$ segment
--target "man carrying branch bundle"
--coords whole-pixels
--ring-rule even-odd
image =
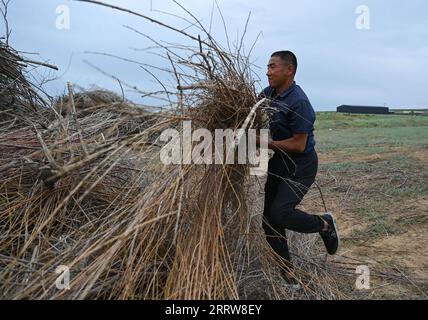
[[[297,58],[291,51],[280,51],[272,54],[267,67],[267,74],[269,86],[263,90],[261,96],[272,100],[271,108],[273,112],[271,117],[270,126],[272,139],[268,143],[268,148],[275,151],[274,156],[269,160],[268,169],[268,175],[265,187],[265,197],[263,226],[268,242],[273,249],[283,260],[281,271],[284,278],[293,282],[289,272],[291,267],[290,258],[285,229],[303,233],[320,233],[329,254],[335,254],[339,245],[339,241],[334,218],[329,212],[321,216],[309,214],[296,208],[315,180],[318,168],[318,158],[315,149],[314,129],[315,113],[305,93],[294,81],[297,67]]]

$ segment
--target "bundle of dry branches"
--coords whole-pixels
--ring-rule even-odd
[[[261,112],[255,110],[257,94],[249,60],[238,48],[235,52],[226,51],[213,39],[200,22],[189,13],[204,34],[204,39],[186,34],[196,45],[172,49],[164,46],[171,74],[177,81],[178,91],[176,108],[164,113],[149,113],[123,101],[108,102],[92,99],[93,105],[76,107],[76,97],[70,84],[67,98],[48,111],[52,121],[44,128],[34,121],[26,121],[27,125],[0,130],[0,280],[0,291],[3,297],[45,299],[146,299],[341,298],[345,297],[337,279],[333,280],[324,260],[317,260],[313,237],[292,239],[292,246],[301,258],[297,262],[295,276],[302,282],[303,288],[297,292],[283,286],[275,270],[278,259],[265,241],[261,227],[261,212],[254,209],[250,200],[254,198],[253,181],[248,175],[248,165],[199,165],[195,164],[163,165],[159,160],[159,133],[166,128],[180,128],[182,120],[192,120],[192,126],[209,130],[263,127]],[[57,266],[66,266],[70,271],[70,289],[58,289]],[[4,81],[11,81],[9,73]]]
[[[27,59],[21,55],[7,44],[0,40],[0,123],[3,125],[11,125],[15,126],[20,123],[26,120],[26,115],[29,111],[33,112],[33,119],[36,115],[33,111],[37,112],[38,121],[42,123],[49,121],[48,119],[45,119],[45,108],[40,108],[46,106],[48,98],[41,88],[29,81],[26,75],[38,66],[48,67],[54,69],[58,69],[54,66],[48,64]]]
[[[35,95],[34,92],[26,80],[23,74],[23,70],[25,67],[22,63],[20,58],[17,53],[12,51],[13,50],[1,41],[0,42],[0,73],[1,75],[0,82],[2,89],[0,99],[2,106],[11,106],[15,101],[16,97],[26,97],[28,101],[32,102]]]

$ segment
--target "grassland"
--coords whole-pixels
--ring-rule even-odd
[[[336,214],[343,241],[338,261],[344,256],[366,262],[369,267],[387,275],[393,272],[403,275],[400,280],[397,276],[395,281],[386,281],[386,277],[375,277],[372,281],[371,290],[356,293],[368,298],[404,298],[427,299],[428,293],[428,117],[407,115],[354,115],[331,112],[317,113],[316,130],[317,148],[320,159],[320,166],[317,180],[321,186],[329,209]],[[307,209],[320,211],[316,191],[312,190],[302,204]]]

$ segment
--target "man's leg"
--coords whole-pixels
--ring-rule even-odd
[[[309,214],[299,209],[295,208],[301,201],[313,182],[308,181],[287,179],[287,180],[280,183],[277,194],[274,201],[270,207],[269,216],[269,220],[274,224],[276,229],[286,229],[297,232],[304,233],[316,233],[322,231],[325,225],[320,216]]]
[[[274,251],[286,261],[290,261],[290,257],[284,228],[279,228],[271,221],[270,216],[271,207],[274,202],[281,180],[281,178],[284,174],[284,168],[279,157],[275,156],[269,160],[268,174],[265,186],[265,196],[263,216],[263,221],[262,225],[266,235],[266,239]]]
[[[295,208],[301,201],[315,180],[318,167],[318,160],[315,152],[310,158],[304,160],[301,164],[297,164],[295,172],[290,178],[281,179],[277,187],[275,198],[271,203],[267,214],[270,222],[274,225],[277,230],[287,229],[302,233],[316,233],[322,231],[325,225],[323,220],[319,216],[309,214],[301,210]]]

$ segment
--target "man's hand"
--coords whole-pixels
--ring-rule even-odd
[[[285,151],[285,152],[296,153],[303,153],[306,147],[306,146],[308,135],[307,133],[294,133],[292,138],[286,139],[287,140],[273,141],[269,141],[268,145],[269,149]]]

